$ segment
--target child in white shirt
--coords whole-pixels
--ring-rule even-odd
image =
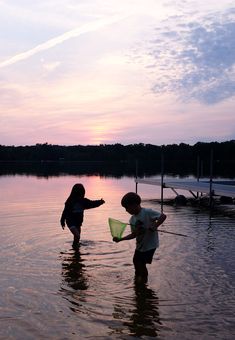
[[[125,208],[128,213],[132,215],[130,219],[131,229],[131,233],[124,237],[120,239],[115,237],[113,239],[114,242],[118,242],[132,239],[136,238],[136,247],[135,252],[133,257],[133,261],[135,269],[135,277],[137,282],[141,282],[146,283],[148,279],[148,272],[146,264],[151,264],[153,256],[157,247],[159,246],[159,241],[157,228],[166,220],[166,215],[157,211],[150,209],[141,207],[141,199],[139,195],[133,192],[130,192],[123,196],[121,201],[121,205]]]

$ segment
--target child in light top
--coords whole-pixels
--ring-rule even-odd
[[[157,229],[166,219],[166,215],[157,211],[150,209],[141,207],[141,199],[139,195],[133,192],[130,192],[123,196],[121,201],[121,205],[125,208],[128,213],[132,215],[130,219],[131,229],[131,233],[126,236],[119,239],[115,237],[113,239],[114,242],[118,242],[132,239],[136,238],[136,247],[135,252],[133,257],[133,261],[135,269],[135,277],[137,282],[142,282],[146,283],[148,279],[148,272],[146,264],[151,264],[152,260],[154,254],[156,249],[159,245],[159,241]]]

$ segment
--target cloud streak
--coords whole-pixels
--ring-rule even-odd
[[[100,20],[83,25],[82,27],[78,27],[63,34],[49,40],[27,51],[18,54],[0,63],[0,68],[3,68],[12,65],[16,63],[27,59],[41,52],[45,51],[58,45],[68,40],[79,36],[83,34],[96,31],[107,26],[115,23],[125,18],[120,16],[114,16],[110,18],[105,20]]]
[[[186,142],[209,141],[215,138],[219,141],[235,138],[234,111],[235,85],[235,7],[230,0],[224,0],[220,2],[197,0],[148,0],[144,2],[140,0],[74,0],[30,2],[13,0],[1,6],[0,23],[3,34],[0,39],[3,49],[0,58],[0,98],[1,106],[0,143],[20,145],[48,142],[52,144],[129,143],[139,143],[164,144]]]

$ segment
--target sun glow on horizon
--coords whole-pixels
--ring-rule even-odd
[[[119,0],[101,0],[74,2],[66,0],[55,6],[53,2],[43,0],[39,3],[24,1],[20,4],[16,0],[12,0],[9,5],[5,0],[1,5],[0,22],[3,33],[1,40],[3,48],[0,58],[1,77],[0,86],[1,118],[0,145],[27,145],[46,142],[65,145],[118,143],[127,144],[139,142],[157,144],[204,141],[218,137],[218,141],[235,139],[234,108],[235,86],[234,57],[235,14],[230,0],[215,3],[211,1],[196,0],[170,2],[166,0]]]

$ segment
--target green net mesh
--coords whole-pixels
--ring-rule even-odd
[[[116,220],[112,218],[109,218],[108,220],[112,237],[116,237],[120,239],[122,236],[125,229],[127,225],[127,224],[120,221]]]

